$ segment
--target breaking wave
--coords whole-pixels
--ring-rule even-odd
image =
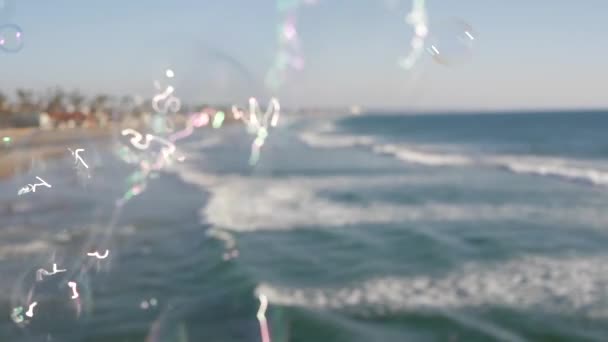
[[[502,169],[514,173],[558,178],[564,180],[581,182],[593,185],[608,186],[608,165],[600,165],[596,162],[528,155],[517,156],[509,155],[471,155],[451,153],[444,153],[433,151],[413,145],[397,144],[384,144],[369,136],[360,136],[337,133],[335,126],[331,123],[327,123],[317,128],[300,134],[300,139],[311,147],[322,148],[330,148],[369,147],[374,153],[391,156],[399,160],[410,163],[428,166],[462,166],[475,165]]]

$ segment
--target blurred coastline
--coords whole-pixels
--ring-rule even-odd
[[[112,104],[108,102],[113,99],[102,94],[92,99],[89,105],[84,104],[84,97],[76,92],[68,96],[60,91],[35,102],[33,92],[20,89],[16,91],[18,100],[11,103],[6,95],[0,92],[0,179],[6,179],[27,168],[32,160],[46,159],[64,156],[68,148],[75,148],[81,142],[100,144],[106,143],[122,129],[131,128],[142,130],[167,126],[176,129],[183,129],[192,114],[205,113],[212,118],[217,113],[230,111],[228,106],[214,107],[203,105],[189,108],[185,105],[176,113],[155,113],[149,100],[145,101],[126,96]],[[226,115],[220,123],[227,123],[234,120],[231,115]]]
[[[240,124],[202,127],[177,145],[186,159],[159,172],[115,217],[114,202],[131,191],[138,164],[125,163],[116,150],[123,127],[160,135],[144,120],[113,121],[104,127],[11,128],[14,157],[18,151],[56,150],[58,158],[0,181],[0,269],[2,273],[0,305],[5,312],[37,302],[34,318],[25,316],[29,325],[18,325],[6,315],[0,322],[0,341],[43,341],[50,335],[57,341],[258,341],[257,298],[268,298],[268,325],[274,341],[535,341],[547,336],[560,341],[606,341],[606,247],[606,242],[608,167],[605,113],[576,111],[568,113],[404,115],[366,112],[361,115],[286,113],[269,136],[257,165],[252,168],[248,162],[252,138]],[[110,256],[76,280],[61,273],[45,282],[35,282],[34,273],[40,268],[78,269],[89,251],[110,249]],[[90,166],[91,179],[76,167],[66,147],[87,149],[83,157]],[[19,197],[17,190],[39,175],[53,187]],[[82,311],[74,307],[67,285],[61,288],[50,285],[78,280]],[[182,123],[188,114],[171,116]]]
[[[7,137],[11,141],[3,141],[2,148],[0,154],[0,179],[8,178],[16,174],[18,170],[22,170],[28,167],[32,159],[40,159],[44,160],[59,157],[65,156],[66,150],[76,142],[85,140],[90,141],[97,141],[101,143],[111,136],[112,127],[98,128],[77,128],[68,130],[64,130],[60,132],[44,130],[30,126],[29,128],[9,128],[0,130],[0,135],[2,138]]]

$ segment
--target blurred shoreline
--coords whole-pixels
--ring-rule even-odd
[[[14,127],[0,128],[0,181],[9,178],[28,169],[32,160],[60,158],[69,154],[68,148],[74,149],[78,148],[83,144],[105,144],[123,128],[132,128],[143,132],[148,128],[154,127],[155,123],[150,114],[139,118],[128,116],[119,121],[108,121],[101,125],[67,126],[63,125],[45,125],[25,127]],[[185,127],[188,120],[188,115],[176,114],[167,119],[173,129],[181,130]],[[229,117],[221,123],[225,125],[236,122]],[[215,111],[207,108],[207,112],[211,118]]]
[[[75,148],[74,144],[83,141],[100,143],[104,143],[112,134],[114,127],[109,126],[102,128],[76,128],[60,130],[46,130],[35,127],[21,128],[12,128],[0,129],[0,138],[2,138],[0,153],[0,180],[9,178],[29,167],[31,160],[38,159],[45,159],[59,158],[69,153],[68,148]]]

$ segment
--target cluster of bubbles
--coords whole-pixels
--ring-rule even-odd
[[[129,164],[134,164],[138,167],[128,178],[129,188],[121,198],[117,201],[117,205],[121,206],[134,197],[142,193],[146,188],[148,179],[156,174],[160,170],[177,162],[183,162],[186,158],[177,150],[176,142],[193,134],[195,128],[199,128],[209,125],[215,129],[222,127],[227,115],[222,111],[207,107],[198,112],[188,114],[183,129],[176,131],[174,125],[174,115],[181,109],[181,100],[174,95],[175,89],[171,84],[162,87],[159,81],[155,81],[155,86],[158,92],[153,98],[152,105],[155,111],[152,128],[155,134],[148,133],[144,134],[133,128],[126,128],[121,131],[121,136],[129,138],[129,144],[121,146],[118,150],[118,154],[121,159]],[[250,164],[255,165],[259,159],[260,151],[268,136],[270,127],[275,127],[278,123],[280,108],[279,100],[272,98],[265,113],[262,113],[256,99],[250,97],[247,115],[237,106],[231,107],[234,118],[244,123],[248,133],[255,136],[251,149]],[[165,75],[169,81],[176,75],[173,70],[167,68]],[[159,147],[155,149],[152,145]]]
[[[73,323],[84,315],[91,312],[92,303],[91,281],[89,272],[96,264],[98,270],[100,260],[106,259],[109,255],[109,249],[102,253],[97,251],[79,254],[81,258],[70,258],[70,263],[66,257],[58,257],[55,252],[51,258],[52,265],[41,264],[37,267],[28,269],[16,279],[10,298],[11,304],[10,318],[26,335],[44,336],[51,333],[69,333],[73,328]],[[91,177],[83,148],[67,148],[66,155],[71,154],[76,174],[85,173],[87,179]],[[53,185],[36,175],[36,180],[19,190],[17,194],[33,196],[42,189],[49,192],[54,189]]]
[[[156,298],[150,298],[152,299],[142,301],[140,304],[140,308],[143,310],[147,310],[158,305],[158,302]]]
[[[304,69],[304,59],[303,55],[297,27],[297,13],[301,6],[317,4],[315,0],[277,0],[277,8],[279,16],[279,24],[277,30],[277,37],[278,51],[273,65],[267,75],[266,80],[267,85],[272,89],[278,89],[285,81],[289,70],[294,70],[298,71]]]
[[[181,107],[181,100],[174,95],[175,89],[169,82],[176,75],[172,69],[167,69],[165,73],[167,84],[163,85],[158,80],[153,83],[158,93],[152,98],[152,106],[155,111],[152,123],[152,128],[155,134],[148,133],[144,134],[133,128],[126,128],[121,131],[122,137],[129,137],[129,145],[121,145],[118,155],[126,162],[137,166],[136,170],[127,178],[129,190],[117,201],[117,206],[122,206],[132,198],[140,194],[145,190],[148,180],[157,171],[177,160],[183,160],[183,156],[176,156],[176,145],[167,137],[174,129],[171,115],[177,113]],[[153,142],[161,147],[158,154],[155,149],[150,149]]]
[[[156,95],[152,98],[153,118],[151,129],[152,133],[141,133],[139,128],[125,128],[120,132],[124,140],[117,152],[122,160],[135,166],[135,170],[127,179],[127,191],[118,199],[108,227],[112,228],[121,210],[128,201],[145,191],[149,179],[154,177],[158,171],[175,163],[185,161],[185,156],[179,152],[175,143],[192,135],[195,129],[210,126],[215,129],[221,128],[226,119],[226,113],[210,107],[187,115],[183,129],[175,130],[175,116],[183,106],[171,83],[176,73],[171,69],[166,69],[164,81],[155,81]],[[17,282],[18,293],[13,296],[11,319],[21,327],[29,326],[40,332],[51,330],[48,324],[69,329],[71,322],[90,310],[91,294],[88,271],[94,263],[86,262],[74,267],[75,271],[60,270],[55,263],[51,272],[44,269],[31,270]],[[411,52],[401,62],[402,68],[411,69],[426,50],[438,64],[453,65],[465,61],[470,54],[475,36],[471,25],[461,20],[454,20],[430,29],[425,0],[413,0],[413,6],[405,20],[413,29],[414,35],[410,42]],[[278,0],[278,11],[281,19],[278,31],[278,53],[274,64],[267,76],[267,85],[276,89],[284,82],[288,70],[300,70],[305,66],[297,26],[297,13],[302,6],[317,3],[310,0]],[[271,130],[278,125],[281,107],[277,98],[271,98],[265,110],[261,109],[257,99],[251,96],[245,109],[236,105],[231,108],[233,118],[243,123],[247,133],[253,136],[249,161],[253,167],[259,160],[261,151]],[[23,32],[17,24],[1,22],[14,8],[14,0],[0,0],[0,51],[17,52],[23,47]],[[260,295],[260,309],[257,315],[260,325],[261,337],[264,342],[270,341],[265,314],[268,303],[265,295]],[[70,150],[78,172],[87,178],[91,177],[89,167],[80,154],[84,149]],[[30,184],[22,190],[23,194],[35,191],[36,185],[51,188],[50,184],[37,177],[42,183]],[[140,309],[147,310],[159,305],[156,298],[140,302]],[[97,263],[109,254],[87,253],[95,258]],[[223,257],[226,261],[239,255],[235,250]]]
[[[93,306],[91,271],[96,266],[97,270],[109,255],[109,249],[104,252],[95,251],[84,254],[80,260],[73,260],[65,267],[61,264],[68,264],[65,258],[52,257],[52,267],[32,269],[24,273],[16,282],[11,298],[11,307],[10,316],[13,322],[28,335],[68,334],[74,329],[74,322],[91,311]],[[128,191],[118,199],[109,223],[103,233],[103,238],[85,243],[82,250],[91,250],[93,245],[106,245],[122,209],[128,201],[145,190],[147,180],[154,172],[170,164],[175,160],[182,161],[183,157],[179,155],[174,142],[191,134],[194,127],[202,127],[211,122],[209,114],[205,112],[190,116],[187,126],[183,131],[175,132],[171,124],[153,125],[154,134],[143,134],[132,128],[122,129],[121,136],[129,138],[130,147],[119,153],[127,163],[137,164],[137,170],[127,178],[130,183]],[[180,110],[180,100],[174,94],[173,86],[167,85],[153,98],[153,106],[157,111],[154,118],[160,118],[165,123],[172,122],[167,117]],[[72,158],[77,174],[83,174],[87,179],[91,178],[90,167],[86,160],[86,150],[82,148],[67,148]],[[34,194],[41,189],[53,189],[52,184],[37,176],[37,180],[19,190],[18,195]],[[213,120],[214,127],[220,127],[223,121],[223,114],[214,113]],[[153,298],[140,304],[143,309],[157,306],[158,301]],[[172,70],[166,70],[167,79],[173,78],[174,74]],[[152,144],[160,145],[160,151],[153,151]],[[142,153],[136,153],[132,150],[137,150]]]
[[[24,43],[23,31],[19,25],[10,22],[11,18],[14,14],[16,6],[16,0],[0,0],[0,51],[10,53],[14,53],[19,52],[23,47]]]
[[[425,0],[413,0],[411,9],[407,14],[405,18],[406,23],[413,28],[413,36],[410,41],[410,52],[399,61],[399,65],[406,70],[411,70],[426,50],[436,63],[447,66],[462,64],[470,58],[475,36],[472,26],[463,20],[459,19],[448,20],[436,25],[430,25],[428,13]],[[303,6],[316,4],[317,0],[277,0],[278,21],[277,36],[278,51],[275,60],[266,77],[266,84],[271,89],[276,90],[286,81],[287,75],[290,70],[298,71],[304,69],[304,58],[297,26],[298,12]]]
[[[75,264],[72,269],[62,268],[53,263],[50,271],[44,268],[32,269],[27,271],[18,278],[11,296],[11,307],[10,318],[25,334],[36,336],[45,336],[52,333],[70,333],[74,327],[74,322],[91,313],[93,306],[91,280],[89,276],[90,264],[84,263],[79,265]]]

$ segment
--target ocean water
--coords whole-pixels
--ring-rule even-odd
[[[34,161],[31,168],[0,184],[0,309],[5,313],[0,324],[0,341],[262,341],[259,322],[260,296],[269,300],[265,313],[271,341],[607,341],[608,333],[608,159],[607,112],[519,113],[408,116],[371,113],[359,116],[324,115],[304,117],[284,115],[279,127],[271,132],[257,166],[247,165],[251,139],[238,124],[200,131],[177,146],[187,159],[150,179],[146,191],[130,200],[120,211],[112,203],[128,189],[126,179],[134,169],[116,158],[116,144],[101,146],[82,140],[91,178],[76,172],[72,156],[48,162]],[[20,187],[35,180],[38,175],[54,186],[18,197]],[[17,325],[10,317],[16,307],[26,308],[36,300],[33,315]],[[52,270],[53,263],[65,271],[35,281],[36,269]],[[109,249],[109,258],[91,261],[86,252]],[[67,281],[78,282],[79,298],[75,299]]]

